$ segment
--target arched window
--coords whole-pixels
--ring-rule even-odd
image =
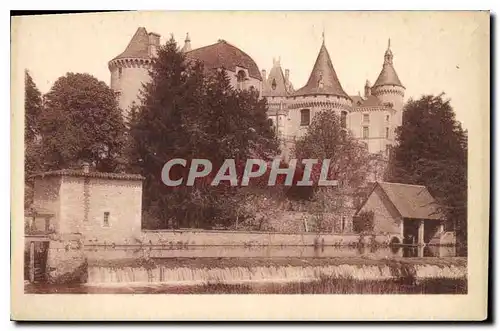
[[[267,122],[268,120],[268,125],[271,127],[274,125],[273,120],[274,119],[268,118]]]
[[[118,74],[119,78],[122,78],[122,68],[120,68],[122,67],[118,68]]]
[[[301,112],[301,120],[300,125],[303,126],[308,126],[310,123],[310,110],[308,109],[302,109]]]

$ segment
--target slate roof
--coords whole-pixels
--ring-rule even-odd
[[[143,180],[144,178],[143,176],[136,174],[116,173],[94,172],[84,172],[83,170],[65,169],[61,170],[50,171],[33,175],[32,177],[37,178],[42,178],[52,176],[52,177],[63,176],[81,177],[100,178],[106,179],[129,180]]]
[[[350,96],[353,102],[353,107],[359,108],[368,107],[385,107],[385,105],[376,97],[372,95],[369,95],[366,99],[358,95],[354,96]]]
[[[377,97],[373,96],[374,95],[369,95],[364,101],[361,106],[364,107],[375,107],[384,106]]]
[[[434,199],[425,186],[404,184],[400,183],[378,182],[377,183],[374,188],[380,187],[394,206],[398,211],[402,217],[412,219],[444,220],[445,218],[438,210],[438,206],[435,199]]]
[[[238,48],[230,44],[223,40],[219,40],[217,43],[192,50],[186,53],[188,59],[200,61],[204,64],[205,69],[214,69],[223,68],[227,70],[234,70],[236,66],[247,69],[250,77],[260,80],[262,80],[262,78],[258,67],[252,58]]]
[[[404,87],[401,82],[393,66],[393,56],[392,52],[390,48],[390,41],[387,49],[384,56],[384,62],[382,70],[379,75],[375,83],[371,88],[384,85],[394,85]]]
[[[136,58],[147,59],[150,57],[148,52],[149,42],[149,38],[147,30],[143,27],[139,27],[130,41],[128,45],[124,51],[120,55],[116,56],[113,60],[125,58]]]
[[[315,95],[332,95],[350,98],[343,89],[338,78],[333,66],[331,59],[324,43],[323,42],[308,81],[306,85],[295,92],[294,95],[298,96]],[[322,88],[320,85],[320,81],[322,81]]]
[[[394,85],[404,87],[401,82],[392,64],[384,64],[382,70],[379,75],[374,85],[372,86],[375,87],[385,85]]]

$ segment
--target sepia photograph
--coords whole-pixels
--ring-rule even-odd
[[[11,235],[13,243],[12,273],[13,303],[20,318],[86,319],[114,316],[109,310],[98,312],[104,294],[118,314],[130,311],[129,300],[142,300],[134,318],[157,316],[141,312],[147,302],[185,303],[185,317],[201,294],[206,305],[232,300],[290,300],[305,309],[293,319],[313,307],[304,300],[323,300],[315,316],[325,316],[327,306],[346,298],[344,315],[340,310],[332,315],[352,318],[358,304],[357,318],[485,318],[487,293],[489,202],[490,12],[355,12],[134,11],[121,12],[16,16],[11,18],[12,84],[12,139],[17,151],[12,163],[14,194]],[[58,312],[54,307],[58,302],[73,303],[69,298],[85,302],[74,306]],[[379,313],[389,305],[402,313]],[[258,303],[244,315],[254,319]],[[424,308],[418,317],[417,303],[423,303]],[[466,313],[466,305],[477,307]]]

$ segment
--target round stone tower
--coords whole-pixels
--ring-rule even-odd
[[[123,52],[108,63],[108,67],[111,75],[111,87],[116,93],[119,105],[126,120],[131,106],[135,103],[139,103],[139,94],[143,84],[150,79],[148,71],[151,64],[151,58],[156,56],[156,51],[159,46],[160,35],[153,33],[148,33],[144,27],[139,27],[129,43],[124,52]]]
[[[400,126],[402,123],[402,115],[403,111],[405,87],[402,84],[393,66],[393,54],[390,48],[390,40],[389,38],[388,47],[384,56],[384,62],[383,67],[375,83],[371,88],[371,94],[377,97],[383,104],[388,105],[393,109],[396,110],[394,121],[394,126]]]

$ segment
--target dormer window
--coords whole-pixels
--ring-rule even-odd
[[[273,90],[275,90],[277,86],[276,80],[274,79],[273,78],[271,86]]]
[[[243,70],[239,70],[237,73],[237,85],[238,89],[243,90],[245,86],[245,81],[247,80],[247,76],[245,71]]]

